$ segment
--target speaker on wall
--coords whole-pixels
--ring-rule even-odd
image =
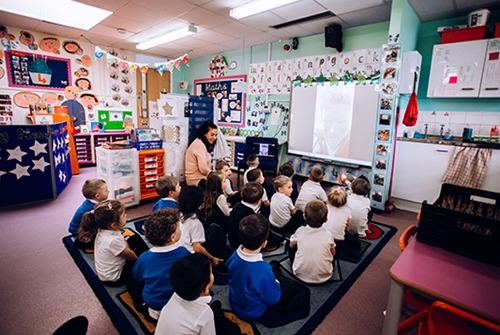
[[[299,42],[297,37],[296,37],[292,39],[292,48],[293,50],[297,50],[298,48]]]
[[[338,52],[342,52],[342,26],[339,24],[332,24],[332,25],[325,27],[325,47],[327,47],[336,48]]]

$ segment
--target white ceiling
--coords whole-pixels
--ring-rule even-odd
[[[135,45],[173,29],[181,23],[194,23],[198,28],[198,33],[173,42],[140,52],[142,53],[169,58],[176,58],[191,50],[190,59],[266,43],[323,33],[324,27],[336,22],[346,28],[381,22],[389,20],[392,0],[301,0],[289,5],[239,20],[229,17],[229,9],[249,0],[77,0],[80,2],[112,11],[112,15],[88,31],[65,27],[0,11],[0,24],[82,40],[81,34],[94,43],[119,49],[136,50]],[[465,15],[471,11],[482,8],[493,10],[500,9],[500,0],[407,0],[423,22]],[[335,13],[335,17],[302,23],[279,29],[270,28],[269,26],[328,11]],[[118,28],[124,29],[125,33],[118,33]],[[67,15],[78,15],[76,12]]]

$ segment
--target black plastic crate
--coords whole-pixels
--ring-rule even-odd
[[[482,190],[469,188],[448,184],[443,184],[439,198],[432,204],[423,201],[418,228],[417,240],[432,245],[487,263],[500,266],[500,194]]]

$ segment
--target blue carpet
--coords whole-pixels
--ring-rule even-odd
[[[381,229],[383,233],[379,238],[365,241],[369,244],[362,256],[361,261],[356,264],[339,260],[335,265],[335,275],[329,282],[319,285],[301,284],[310,289],[311,295],[310,311],[308,316],[280,327],[270,328],[266,327],[257,321],[254,325],[262,335],[295,334],[310,334],[338,302],[396,232],[397,228],[372,221],[371,223]],[[64,244],[104,307],[118,331],[121,335],[148,335],[134,315],[117,297],[121,293],[125,290],[125,286],[115,288],[102,285],[95,274],[93,254],[86,254],[74,246],[72,237],[68,236],[62,239]],[[279,249],[268,253],[263,253],[266,261],[276,260],[280,261],[285,275],[296,280],[291,273],[291,264],[285,256],[284,243]],[[213,299],[221,301],[223,310],[230,310],[227,285],[214,285],[211,290],[214,294]],[[141,233],[141,225],[137,222],[144,222],[144,217],[128,222],[126,226]]]

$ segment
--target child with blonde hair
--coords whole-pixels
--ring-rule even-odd
[[[348,206],[351,210],[351,214],[352,218],[351,223],[351,227],[352,231],[356,233],[358,237],[365,237],[367,233],[371,233],[368,227],[369,216],[371,209],[371,203],[367,196],[369,194],[371,187],[370,183],[364,178],[357,178],[351,183],[351,187],[352,193],[348,196],[347,203]]]
[[[152,212],[162,209],[171,208],[177,208],[177,202],[181,189],[178,181],[176,177],[172,176],[163,176],[158,179],[155,187],[158,195],[161,199],[156,202],[152,208]]]
[[[301,211],[297,211],[294,206],[290,197],[293,191],[292,181],[288,176],[280,175],[273,179],[274,186],[277,192],[273,195],[271,199],[269,220],[274,229],[278,231],[294,232],[298,227],[302,226],[304,222],[302,216],[303,216]]]
[[[127,242],[121,233],[121,229],[126,225],[126,217],[124,204],[117,200],[106,200],[96,205],[93,211],[87,212],[83,215],[82,222],[79,232],[79,237],[84,237],[87,239],[91,239],[95,237],[94,258],[97,276],[105,285],[114,286],[121,286],[125,284],[131,274],[134,263],[138,256],[149,249],[144,241],[138,234],[129,237]]]
[[[292,181],[292,185],[293,189],[292,193],[290,197],[292,201],[292,203],[295,203],[299,194],[297,181],[292,178],[295,174],[295,170],[293,165],[291,162],[287,162],[282,165],[279,168],[278,175],[283,175],[289,177]]]
[[[295,203],[296,210],[304,211],[306,205],[309,201],[317,199],[325,202],[327,201],[327,197],[326,193],[320,183],[324,178],[324,172],[321,166],[316,165],[311,168],[309,174],[308,179],[301,187],[299,194]]]
[[[203,200],[202,209],[200,210],[199,217],[200,221],[204,224],[204,227],[208,227],[212,223],[218,223],[226,232],[229,217],[231,210],[228,204],[227,199],[223,191],[226,187],[227,183],[227,179],[223,173],[219,171],[213,171],[208,174],[203,194]]]
[[[328,194],[328,201],[327,205],[328,211],[328,220],[324,226],[327,230],[331,232],[333,236],[336,241],[340,241],[344,240],[345,231],[349,231],[350,227],[351,219],[351,213],[350,209],[347,205],[347,193],[343,188],[339,187],[333,187]]]
[[[82,193],[85,199],[74,214],[69,224],[68,230],[73,236],[77,236],[83,215],[85,213],[94,209],[95,205],[100,202],[106,200],[109,194],[109,190],[105,180],[101,179],[87,179],[82,186]],[[74,241],[76,246],[82,249],[93,248],[94,244],[94,240],[82,241],[77,238]]]

